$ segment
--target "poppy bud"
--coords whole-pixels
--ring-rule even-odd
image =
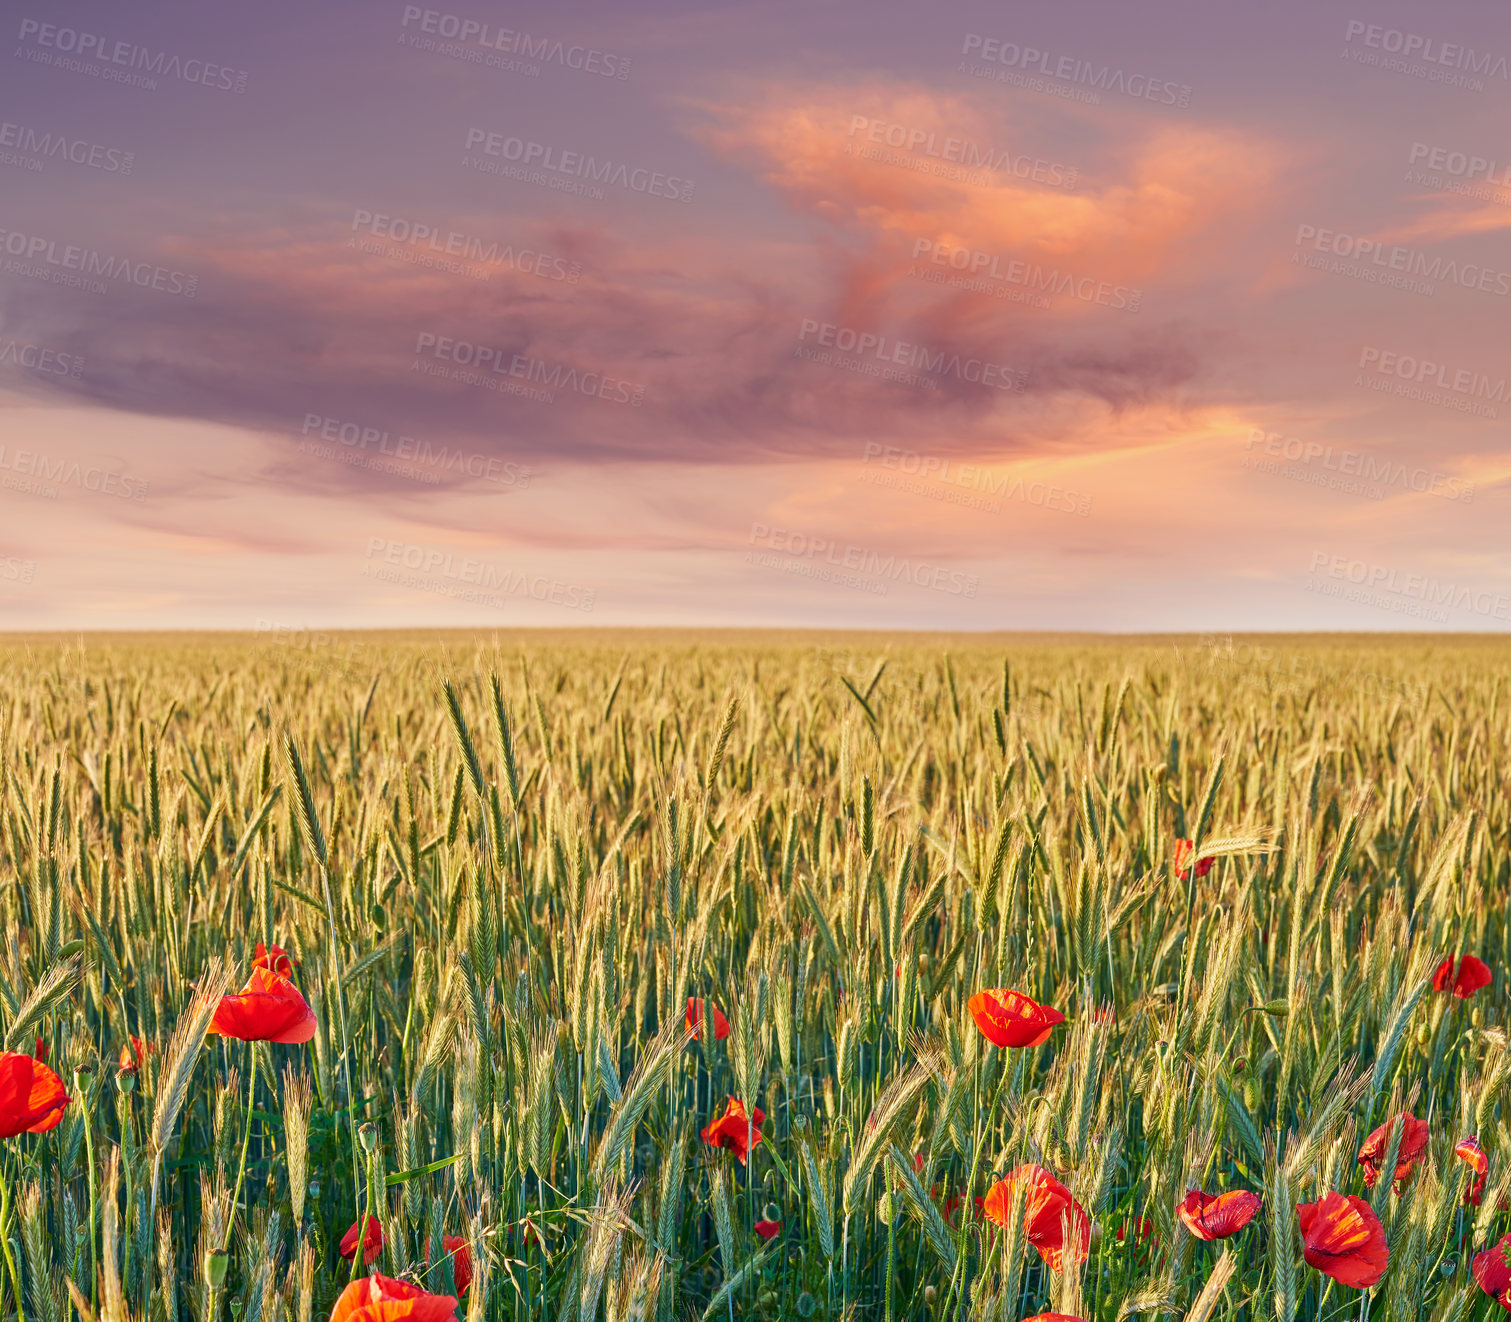
[[[313,1199],[318,1199],[321,1191],[321,1183],[318,1177],[310,1179],[308,1186],[308,1190],[309,1196]]]
[[[896,1208],[890,1193],[883,1193],[877,1203],[876,1208],[878,1219],[884,1224],[889,1223],[895,1218]]]
[[[775,1203],[768,1203],[765,1207],[763,1215],[765,1220],[772,1221],[781,1221],[781,1215],[780,1210]]]
[[[66,960],[83,949],[84,944],[82,940],[74,940],[63,945],[58,951],[56,956],[56,960]]]
[[[924,1290],[924,1301],[926,1306],[932,1308],[937,1304],[938,1294],[937,1288],[933,1285],[927,1285]]]
[[[1430,1043],[1432,1035],[1431,1029],[1426,1023],[1419,1026],[1416,1034],[1416,1038],[1418,1045],[1425,1047]]]
[[[371,1153],[376,1151],[378,1144],[378,1133],[377,1126],[371,1122],[365,1122],[358,1130],[359,1137],[364,1151]]]
[[[206,1253],[204,1261],[204,1279],[210,1291],[218,1291],[224,1283],[227,1273],[229,1258],[228,1252],[223,1249],[216,1249]]]
[[[810,1292],[804,1291],[799,1295],[796,1307],[800,1316],[806,1318],[811,1317],[817,1309],[817,1302],[815,1298]]]
[[[1477,1003],[1473,1008],[1470,1015],[1471,1025],[1476,1028],[1480,1027],[1482,1023],[1482,1015],[1480,1006]]]
[[[1243,1091],[1245,1107],[1251,1112],[1256,1111],[1260,1105],[1261,1097],[1261,1090],[1257,1079],[1251,1077],[1245,1082]]]
[[[1102,1230],[1099,1223],[1093,1223],[1090,1228],[1087,1245],[1089,1253],[1095,1254],[1099,1251],[1102,1239]]]
[[[371,907],[369,916],[372,923],[377,930],[382,931],[386,926],[386,912],[382,904],[374,903]]]

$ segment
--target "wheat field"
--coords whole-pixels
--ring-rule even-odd
[[[0,1314],[30,1321],[450,1317],[515,1319],[862,1318],[1466,1319],[1511,1309],[1511,1272],[1496,1245],[1511,1221],[1505,969],[1511,965],[1507,646],[1489,638],[1090,638],[761,634],[284,634],[0,640],[0,1009],[6,1070],[0,1081]],[[262,943],[262,981],[294,1005],[281,1042],[226,1031]],[[409,1302],[344,1313],[336,1297],[373,1272],[420,1287]],[[994,1042],[971,1000],[1030,1009],[1032,1046]],[[1222,1204],[1239,1226],[1192,1219],[1190,1191],[1257,1195]],[[1463,956],[1484,962],[1490,985],[1465,986]]]

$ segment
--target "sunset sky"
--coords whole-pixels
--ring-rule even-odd
[[[1511,628],[1511,145],[1511,29],[1498,7],[1472,3],[912,4],[766,0],[594,3],[85,3],[18,3],[0,54],[0,630],[677,624],[1138,631]]]

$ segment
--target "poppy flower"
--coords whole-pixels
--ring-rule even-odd
[[[1434,989],[1439,992],[1451,990],[1453,995],[1461,999],[1470,999],[1480,989],[1490,985],[1493,979],[1491,971],[1485,963],[1473,955],[1464,955],[1458,963],[1456,972],[1453,957],[1446,959],[1437,967],[1433,982]]]
[[[1191,1189],[1177,1209],[1177,1216],[1194,1237],[1206,1242],[1229,1237],[1244,1228],[1260,1210],[1262,1198],[1249,1190],[1231,1190],[1211,1197],[1198,1189]]]
[[[1189,869],[1188,864],[1195,849],[1194,841],[1188,839],[1176,839],[1174,854],[1174,869],[1181,880],[1189,880]],[[1215,860],[1210,856],[1197,859],[1195,865],[1195,874],[1197,878],[1203,878],[1208,874]]]
[[[450,1256],[454,1282],[459,1296],[465,1294],[472,1279],[472,1264],[469,1244],[465,1237],[442,1235],[442,1248],[444,1253]],[[429,1244],[427,1240],[425,1252],[425,1262],[428,1268],[430,1260]]]
[[[1020,1189],[1027,1190],[1022,1223],[1027,1241],[1034,1246],[1051,1270],[1060,1271],[1067,1253],[1079,1263],[1088,1256],[1090,1226],[1087,1215],[1065,1186],[1046,1170],[1035,1164],[1025,1164],[1013,1170],[989,1191],[981,1210],[986,1219],[1002,1226],[1008,1225],[1013,1200]]]
[[[0,1137],[8,1138],[24,1133],[45,1133],[57,1127],[70,1100],[60,1077],[49,1067],[34,1056],[10,1052],[0,1052]]]
[[[758,1127],[765,1119],[765,1115],[759,1106],[755,1107],[753,1116],[748,1116],[743,1101],[730,1097],[724,1112],[701,1131],[701,1136],[705,1142],[713,1146],[733,1151],[742,1164],[746,1164],[750,1148],[763,1140]]]
[[[1063,1014],[1049,1007],[1040,1005],[1021,993],[1006,989],[990,989],[973,995],[968,1004],[978,1028],[989,1041],[1001,1048],[1016,1048],[1038,1046],[1048,1039],[1054,1026],[1065,1021]]]
[[[1428,1124],[1404,1112],[1392,1118],[1371,1132],[1359,1150],[1358,1161],[1364,1167],[1366,1187],[1373,1187],[1381,1173],[1380,1164],[1387,1152],[1392,1128],[1397,1118],[1401,1119],[1402,1125],[1393,1180],[1400,1182],[1406,1178],[1423,1155],[1429,1142],[1430,1135]]]
[[[1297,1213],[1303,1241],[1303,1255],[1306,1262],[1346,1287],[1362,1289],[1374,1286],[1383,1276],[1388,1264],[1388,1251],[1383,1226],[1366,1200],[1329,1191],[1318,1202],[1297,1205]]]
[[[328,1322],[454,1322],[457,1298],[447,1295],[432,1295],[411,1284],[374,1273],[371,1277],[350,1283],[338,1298]]]
[[[1474,1136],[1469,1136],[1459,1141],[1455,1148],[1455,1156],[1473,1169],[1474,1177],[1464,1195],[1464,1203],[1476,1206],[1480,1205],[1487,1178],[1488,1168],[1488,1158]]]
[[[1147,1265],[1153,1250],[1158,1247],[1158,1239],[1153,1222],[1146,1218],[1138,1218],[1133,1224],[1133,1233],[1135,1245],[1135,1255],[1140,1265]],[[1115,1238],[1121,1245],[1125,1240],[1126,1225],[1119,1225],[1115,1231]]]
[[[266,946],[261,941],[255,945],[253,968],[263,968],[286,978],[292,978],[293,972],[297,965],[288,952],[278,945]]]
[[[145,1061],[145,1054],[157,1051],[154,1043],[144,1041],[135,1035],[131,1035],[129,1044],[122,1046],[119,1058],[119,1070],[136,1072]]]
[[[1022,1322],[1085,1322],[1077,1316],[1054,1312],[1047,1312],[1034,1315],[1028,1318],[1022,1319]]]
[[[1507,1262],[1511,1255],[1511,1234],[1507,1234],[1493,1246],[1475,1255],[1471,1265],[1472,1275],[1483,1291],[1489,1295],[1506,1310],[1511,1311],[1511,1265]]]
[[[686,1023],[692,1031],[695,1040],[701,1038],[702,1021],[706,1003],[700,998],[689,998],[686,1011]],[[729,1022],[717,1007],[710,1007],[713,1021],[715,1039],[721,1041],[728,1037],[730,1030]]]
[[[46,1043],[41,1036],[37,1036],[35,1040],[35,1050],[33,1054],[34,1059],[40,1062],[45,1062],[48,1054],[48,1048]]]
[[[363,1265],[370,1265],[383,1248],[384,1240],[381,1224],[376,1216],[368,1215],[366,1222],[366,1230],[363,1243]],[[354,1221],[352,1225],[339,1241],[340,1256],[349,1261],[353,1259],[357,1249],[358,1222]]]
[[[769,1240],[775,1237],[781,1230],[780,1222],[767,1219],[763,1219],[755,1222],[753,1227],[755,1231],[762,1239]]]
[[[316,1030],[315,1015],[305,999],[288,979],[264,967],[255,967],[247,984],[238,994],[222,996],[209,1028],[210,1032],[247,1041],[268,1041],[290,1044],[302,1043],[312,1039]]]

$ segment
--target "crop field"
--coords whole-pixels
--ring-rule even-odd
[[[1511,1062],[1507,1039],[1511,649],[1495,638],[1085,638],[606,633],[27,637],[0,641],[0,1310],[25,1322],[389,1319],[848,1319],[1468,1319],[1510,1310]],[[396,1302],[352,1304],[373,1272]]]

